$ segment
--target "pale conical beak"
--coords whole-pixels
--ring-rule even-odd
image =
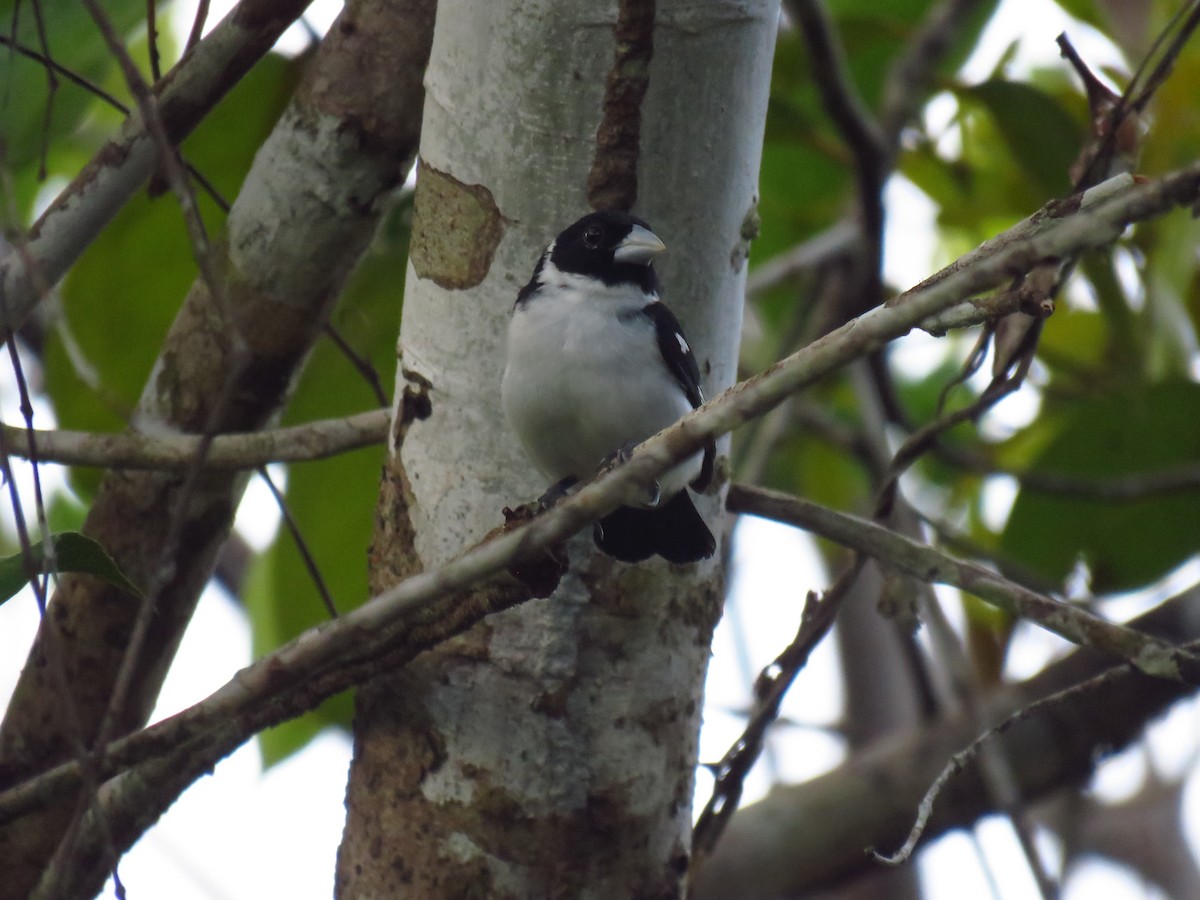
[[[648,264],[659,254],[666,250],[665,244],[651,231],[641,226],[634,225],[629,235],[617,245],[614,251],[614,261],[622,263]]]

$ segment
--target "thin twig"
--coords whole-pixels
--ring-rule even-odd
[[[1158,49],[1165,43],[1166,47],[1135,97],[1128,102],[1133,113],[1141,113],[1149,103],[1153,96],[1173,70],[1175,62],[1192,35],[1200,24],[1200,2],[1193,0],[1189,9],[1187,5],[1182,6],[1172,20],[1157,38],[1147,54],[1147,62],[1153,57]],[[1139,67],[1130,87],[1136,86],[1140,80],[1144,67]],[[1173,33],[1168,43],[1165,38]]]
[[[200,41],[203,36],[210,6],[210,0],[199,0],[196,12],[190,32],[185,44],[184,53],[190,52]]]
[[[894,454],[887,478],[879,490],[874,513],[875,519],[885,519],[889,514],[897,494],[900,476],[936,443],[939,437],[959,424],[969,421],[975,421],[1005,397],[1014,392],[1023,384],[1032,358],[1032,345],[1028,354],[1022,357],[1012,374],[993,379],[979,397],[965,407],[945,414],[910,435]]]
[[[42,53],[29,47],[10,37],[0,35],[0,46],[6,46],[20,55],[37,62],[51,72],[82,88],[125,115],[129,113],[129,107],[98,85]]]
[[[338,611],[334,600],[307,543],[303,536],[284,496],[271,477],[265,466],[259,466],[256,471],[266,484],[274,499],[293,542],[330,618],[338,618]]]
[[[882,189],[892,152],[887,144],[887,138],[858,94],[849,72],[843,47],[832,20],[821,0],[791,0],[789,6],[800,22],[812,62],[812,73],[823,107],[851,151],[856,175],[861,234],[860,247],[867,251],[867,257],[858,269],[869,294],[863,302],[873,306],[878,292],[878,271],[881,258],[883,220]]]
[[[849,221],[841,221],[817,235],[757,265],[747,276],[746,293],[749,298],[759,297],[768,290],[786,281],[793,280],[802,274],[823,266],[831,264],[851,254],[859,238],[859,229]]]
[[[82,0],[111,52],[119,63],[129,89],[136,102],[141,118],[156,145],[160,172],[164,173],[179,203],[195,260],[202,279],[214,299],[221,297],[222,283],[214,269],[210,257],[208,237],[183,165],[177,153],[159,109],[159,101],[143,78],[111,20],[100,6],[99,0]]]
[[[46,579],[58,571],[56,554],[48,523],[40,474],[40,464],[34,430],[34,412],[31,397],[15,338],[9,337],[5,342],[18,391],[21,413],[25,423],[23,431],[29,452],[27,458],[30,464],[34,493],[35,513],[43,547],[44,565]]]
[[[380,406],[388,406],[388,399],[378,373],[369,359],[356,352],[334,326],[330,323],[326,323],[323,329],[329,338],[360,375],[367,384]]]
[[[902,584],[890,592],[904,598],[901,602],[908,604],[892,617],[906,616],[904,620],[914,631],[918,622],[924,624],[932,652],[939,660],[953,702],[979,730],[988,724],[980,695],[980,679],[959,638],[950,624],[930,584],[899,572],[885,560],[878,560],[886,584]],[[980,767],[985,787],[998,809],[1008,817],[1044,900],[1049,900],[1057,894],[1057,888],[1037,852],[1031,829],[1017,787],[1017,775],[1007,756],[994,747],[982,757]],[[887,462],[890,453],[886,434],[888,409],[880,393],[880,386],[863,360],[853,365],[853,383],[862,413],[865,439],[871,444],[872,457],[885,462],[875,484],[890,484],[894,465]],[[893,508],[880,524],[888,524],[899,533],[920,543],[926,542],[918,513],[904,497],[897,497]],[[952,704],[933,701],[928,706],[930,719]],[[911,638],[909,645],[916,656],[915,662],[921,659]],[[932,701],[935,695],[931,686],[928,691]],[[892,459],[903,455],[899,451]]]
[[[236,364],[225,382],[223,393],[212,405],[205,428],[196,444],[192,462],[183,472],[174,503],[177,514],[173,516],[161,543],[160,560],[151,582],[142,586],[144,592],[134,624],[124,649],[107,707],[93,744],[94,749],[101,748],[110,742],[125,714],[125,706],[132,691],[139,661],[150,635],[151,626],[158,612],[157,605],[160,593],[175,575],[175,556],[186,518],[183,514],[198,489],[204,462],[215,435],[215,427],[230,403],[236,381]]]
[[[50,131],[53,118],[54,101],[57,95],[58,83],[54,67],[47,67],[47,96],[43,116],[42,142],[40,150],[38,177],[40,182],[47,177],[47,162],[49,151]],[[38,39],[44,56],[50,60],[51,54],[41,4],[36,0],[32,4]]]
[[[149,60],[152,80],[155,84],[162,78],[158,39],[156,0],[146,0],[146,20]]]
[[[22,55],[52,69],[56,73],[62,75],[67,81],[80,87],[126,116],[130,113],[130,108],[103,88],[50,58],[0,34],[0,46],[7,46]],[[222,211],[228,213],[230,206],[210,180],[184,158],[183,162],[187,171],[214,201]],[[148,4],[154,0],[147,0]]]
[[[739,804],[746,776],[763,751],[768,728],[777,719],[781,703],[814,649],[828,633],[834,622],[837,612],[862,568],[862,556],[856,556],[829,589],[820,598],[814,591],[808,593],[797,632],[792,641],[775,660],[763,670],[754,686],[754,708],[741,735],[720,762],[708,766],[714,773],[713,791],[693,829],[692,841],[695,851],[704,854],[711,852]]]
[[[989,741],[1002,735],[1020,722],[1033,718],[1048,710],[1060,707],[1069,709],[1083,695],[1103,689],[1105,685],[1128,676],[1131,667],[1117,666],[1095,677],[1069,687],[1024,706],[996,725],[984,731],[968,745],[951,757],[921,799],[914,823],[904,843],[893,854],[884,854],[871,847],[868,851],[880,862],[890,865],[901,865],[910,858],[927,827],[937,798],[948,782],[967,768]],[[1200,650],[1200,640],[1183,645],[1190,651]]]
[[[953,39],[982,5],[982,0],[947,0],[934,6],[899,58],[888,69],[884,96],[874,126],[861,127],[866,120],[864,115],[855,116],[853,110],[863,111],[843,70],[839,75],[818,75],[817,86],[830,97],[825,106],[835,121],[844,118],[842,130],[852,148],[859,145],[864,152],[856,161],[864,175],[869,164],[878,166],[877,180],[881,186],[893,166],[903,129],[914,119],[929,91],[933,73],[952,47]],[[758,266],[748,279],[747,294],[752,297],[808,269],[861,249],[862,235],[882,234],[877,227],[865,228],[843,221],[817,237]],[[859,202],[873,205],[863,208],[863,219],[869,226],[876,220],[882,225],[883,209],[878,204],[879,191],[872,188],[863,191],[860,177]],[[841,56],[840,46],[828,28],[812,30],[805,28],[806,37],[824,34],[829,58],[836,59]],[[879,140],[852,137],[859,133],[876,132]],[[880,252],[867,246],[868,256],[878,258]],[[871,164],[872,152],[879,152],[880,158]]]
[[[893,153],[897,151],[902,130],[913,120],[926,97],[938,66],[942,65],[952,47],[954,39],[984,4],[983,0],[946,0],[933,6],[913,39],[907,42],[900,58],[889,68],[879,118],[883,130]]]

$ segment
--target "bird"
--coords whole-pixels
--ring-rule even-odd
[[[652,262],[666,247],[644,220],[623,212],[610,210],[588,213],[557,235],[539,256],[529,282],[519,291],[508,326],[506,363],[501,386],[502,409],[531,462],[555,483],[541,498],[545,507],[602,467],[627,458],[632,448],[705,402],[696,358],[675,315],[660,299],[661,287]],[[624,563],[640,562],[656,555],[676,564],[694,563],[714,555],[716,541],[688,494],[688,485],[700,492],[711,483],[715,446],[711,443],[664,474],[643,506],[623,506],[593,524],[593,539],[599,550]]]

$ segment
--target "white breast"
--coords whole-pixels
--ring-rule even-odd
[[[648,301],[639,289],[593,291],[584,280],[554,270],[554,297],[534,295],[514,311],[508,334],[508,358],[502,384],[502,401],[505,414],[535,465],[554,482],[570,476],[586,481],[605,457],[629,442],[641,442],[691,410],[691,405],[659,356],[653,322],[637,313]],[[663,497],[672,496],[700,471],[700,454],[673,470],[661,482]]]

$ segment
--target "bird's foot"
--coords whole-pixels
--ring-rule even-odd
[[[629,441],[603,458],[597,468],[597,476],[604,475],[630,460],[637,445],[636,441]]]
[[[630,460],[637,445],[636,441],[630,441],[611,453],[603,459],[597,469],[597,476],[604,475]],[[649,487],[647,500],[644,505],[648,507],[657,507],[661,500],[661,487],[656,479]]]
[[[559,503],[578,482],[578,479],[572,476],[568,476],[548,488],[536,501],[540,511],[546,511]]]

